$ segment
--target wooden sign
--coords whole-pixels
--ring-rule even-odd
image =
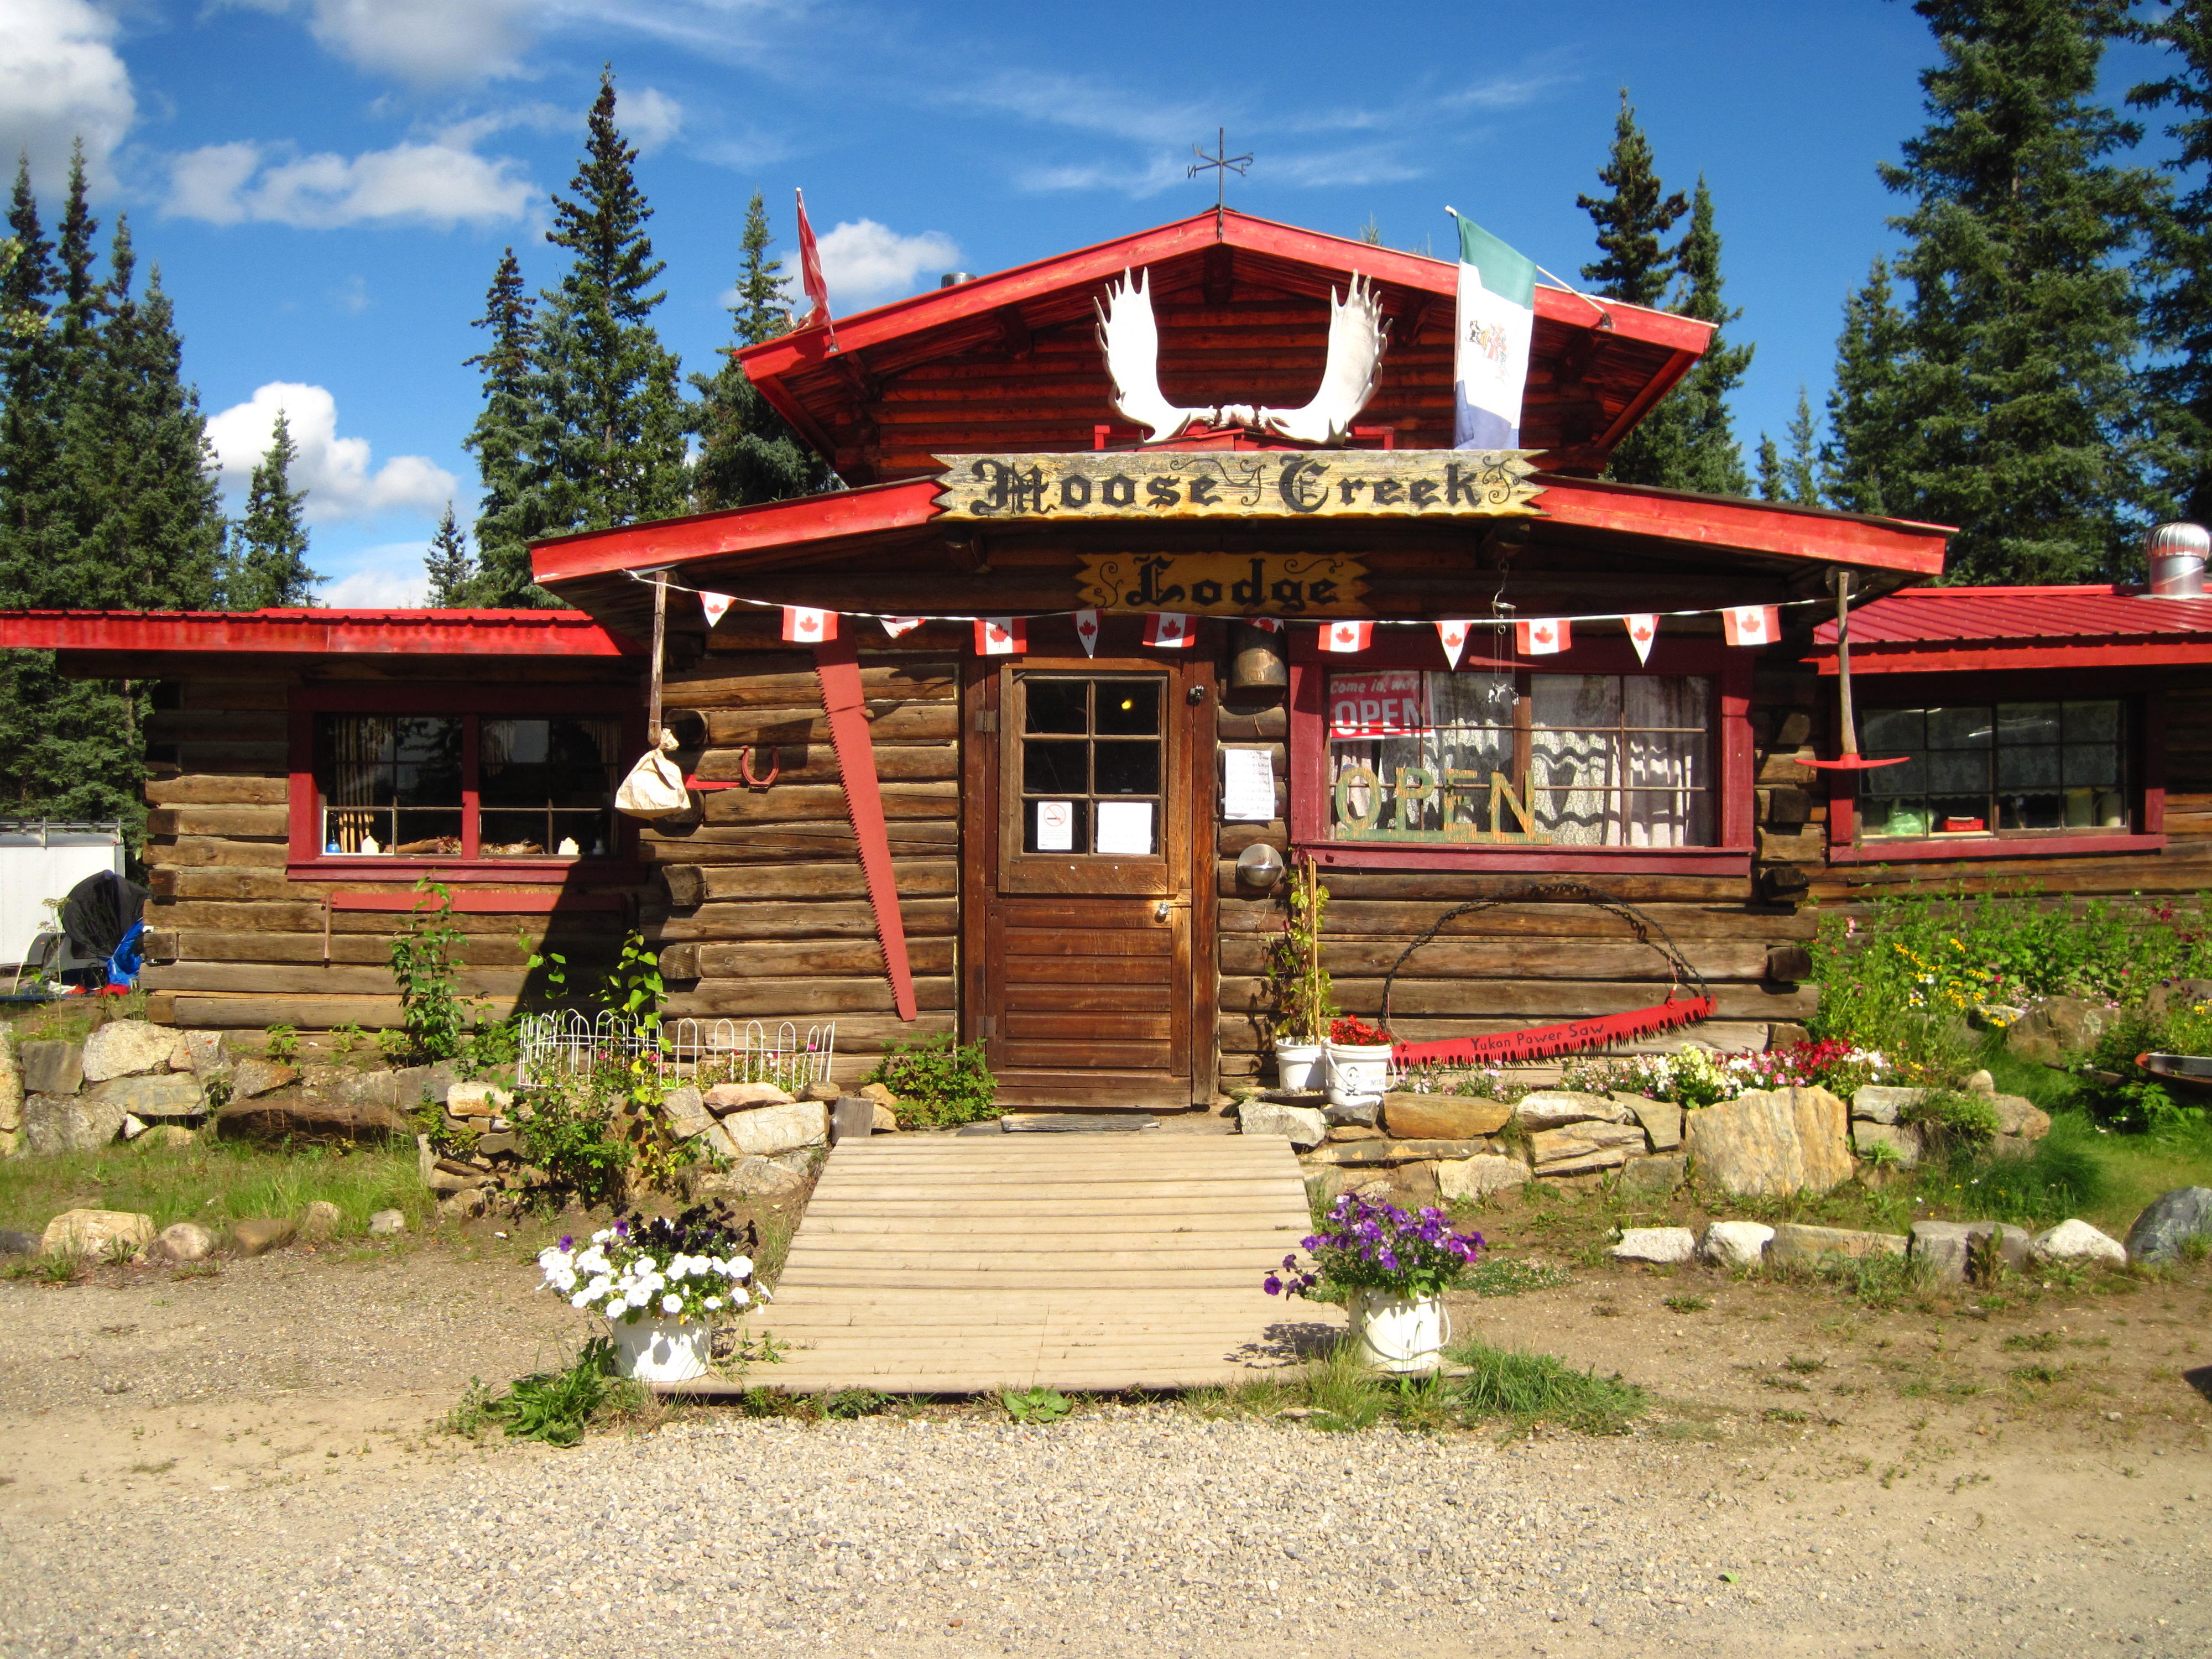
[[[1203,553],[1084,556],[1079,577],[1079,603],[1084,606],[1120,612],[1178,612],[1220,616],[1328,617],[1364,615],[1365,567],[1361,558],[1342,555],[1243,555]]]
[[[1083,520],[1164,520],[1326,517],[1451,519],[1533,514],[1540,488],[1525,482],[1534,469],[1524,451],[1324,450],[1270,452],[1136,452],[935,456],[941,467],[939,504],[945,518],[1002,522]]]

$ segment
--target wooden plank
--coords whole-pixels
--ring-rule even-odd
[[[1494,938],[1583,939],[1619,941],[1632,937],[1623,920],[1589,904],[1515,902],[1455,918],[1439,931],[1438,939]],[[1678,944],[1697,939],[1783,940],[1811,939],[1817,929],[1817,917],[1788,906],[1656,902],[1638,906]],[[1411,941],[1464,900],[1446,895],[1419,901],[1366,899],[1339,895],[1346,877],[1330,872],[1323,879],[1332,896],[1325,917],[1324,943],[1331,949],[1338,939],[1378,938]],[[1285,913],[1281,899],[1224,895],[1219,903],[1223,932],[1280,935]]]
[[[788,821],[822,821],[844,810],[844,790],[836,785],[779,785],[766,790],[727,790],[705,795],[703,817],[708,823],[769,823]],[[884,784],[880,787],[884,814],[889,820],[957,818],[959,807],[957,782],[950,781]]]
[[[759,744],[828,744],[830,739],[829,720],[817,702],[811,708],[702,710],[701,716],[708,744],[718,747]],[[871,703],[866,707],[872,742],[950,741],[961,736],[957,707],[949,703]]]
[[[155,868],[222,867],[282,870],[289,860],[287,844],[283,839],[255,840],[198,837],[177,840],[152,836],[144,848],[146,864]]]
[[[1392,993],[1393,1016],[1526,1016],[1534,1021],[1583,1018],[1655,1005],[1665,998],[1667,981],[1522,981],[1474,979],[1435,980],[1401,976]],[[1798,1020],[1809,1016],[1817,1006],[1817,988],[1810,985],[1769,990],[1759,985],[1727,982],[1711,985],[1717,1018]],[[1345,1011],[1370,1017],[1381,1013],[1382,981],[1379,978],[1332,977],[1337,1001]],[[1264,982],[1255,978],[1223,979],[1224,1005],[1263,1006],[1267,992]]]
[[[1173,957],[1173,938],[1168,929],[1151,926],[1091,931],[1007,927],[1002,936],[1008,957],[1127,957],[1164,961]]]
[[[1531,872],[1462,873],[1458,872],[1347,870],[1323,867],[1323,881],[1334,896],[1369,900],[1422,900],[1429,904],[1430,921],[1454,903],[1478,898],[1509,896],[1548,878]],[[1742,901],[1748,897],[1750,884],[1746,878],[1733,876],[1607,874],[1586,878],[1590,887],[1632,903]],[[1233,859],[1217,862],[1214,885],[1223,898],[1247,896],[1247,890],[1239,885]],[[1336,908],[1332,903],[1330,919],[1333,927]]]
[[[289,778],[282,774],[265,775],[232,772],[183,774],[169,778],[149,781],[145,787],[145,799],[152,806],[198,805],[239,806],[285,804],[289,798]]]
[[[648,935],[661,943],[695,939],[726,940],[875,938],[875,918],[866,902],[787,902],[770,906],[732,902],[703,905],[689,916],[671,916],[653,925]],[[900,911],[909,937],[950,936],[957,930],[958,901],[946,897],[902,901]]]
[[[702,979],[696,982],[687,998],[687,1007],[712,1002],[719,1017],[742,1018],[762,1018],[754,1009],[773,1009],[779,1018],[799,1014],[810,1018],[847,1012],[890,1012],[893,1007],[890,988],[878,969],[878,976],[811,979]],[[913,981],[919,1008],[947,1012],[955,1007],[954,981],[948,975],[916,976]]]
[[[777,653],[773,658],[747,661],[744,672],[735,671],[726,659],[714,659],[665,679],[665,697],[668,706],[697,708],[820,708],[820,695],[811,663],[799,653]],[[884,662],[863,659],[858,672],[867,701],[947,701],[957,696],[958,665],[942,661]]]
[[[281,804],[219,805],[155,805],[147,813],[147,832],[154,836],[264,837],[282,839],[289,834],[289,809]]]
[[[793,899],[866,898],[867,887],[857,858],[850,862],[797,863],[757,868],[705,865],[671,865],[658,872],[673,905],[688,908],[716,902],[757,902]],[[957,860],[894,859],[892,869],[901,899],[955,895],[957,891]]]
[[[757,755],[753,747],[707,749],[691,770],[702,781],[745,782],[744,768],[749,762],[755,779],[765,778],[773,768],[775,781],[768,788],[808,783],[836,783],[842,776],[833,748],[823,744],[764,744]],[[887,781],[921,781],[956,778],[959,762],[957,745],[949,740],[925,745],[876,741],[871,744],[879,779]]]
[[[661,971],[669,980],[717,979],[770,979],[845,975],[878,975],[885,970],[880,945],[872,939],[787,942],[703,942],[669,945],[660,953]],[[954,969],[954,940],[942,937],[914,939],[908,943],[910,964],[917,974],[948,974]]]
[[[1020,974],[1007,974],[1001,1007],[1007,1013],[1165,1013],[1170,1011],[1176,997],[1164,978],[1141,983],[1034,983]],[[1101,1027],[1102,1033],[1121,1030],[1118,1021],[1111,1027]]]
[[[148,988],[199,992],[235,992],[259,996],[398,994],[391,967],[264,963],[184,963],[146,967],[142,979]],[[521,968],[462,967],[453,975],[455,988],[470,996],[491,995],[513,1000],[521,995],[527,975]]]
[[[1439,938],[1413,953],[1405,971],[1425,978],[1472,978],[1606,980],[1668,977],[1666,960],[1654,946],[1630,940],[1519,939],[1510,940],[1466,940]],[[1759,980],[1764,975],[1769,944],[1763,939],[1686,940],[1680,947],[1691,966],[1711,980]],[[1349,976],[1382,975],[1396,964],[1413,940],[1410,939],[1324,940],[1324,963],[1332,975]],[[1260,934],[1232,934],[1221,940],[1219,963],[1224,979],[1263,974],[1274,941]]]

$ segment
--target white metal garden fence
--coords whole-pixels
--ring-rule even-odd
[[[606,1065],[629,1065],[648,1056],[663,1076],[738,1082],[769,1082],[789,1091],[831,1081],[836,1036],[835,1022],[800,1028],[788,1021],[769,1027],[758,1021],[678,1019],[648,1022],[605,1012],[593,1018],[571,1012],[526,1016],[521,1022],[517,1083],[525,1086],[588,1073]]]

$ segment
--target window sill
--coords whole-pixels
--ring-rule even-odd
[[[1831,865],[1855,865],[1983,859],[2008,859],[2160,852],[2168,841],[2163,834],[2134,834],[2117,831],[2056,835],[1999,835],[1896,841],[1870,840],[1856,845],[1831,847],[1828,855]]]
[[[474,861],[333,856],[289,862],[285,874],[290,880],[412,882],[422,878],[447,884],[492,882],[521,884],[601,885],[629,884],[643,878],[641,867],[616,860],[552,857],[525,860],[482,860]]]
[[[1322,867],[1351,870],[1411,870],[1564,873],[1689,875],[1709,877],[1748,877],[1752,859],[1751,849],[1704,848],[1587,848],[1545,843],[1448,848],[1430,844],[1322,842],[1298,846]]]

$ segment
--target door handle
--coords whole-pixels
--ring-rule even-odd
[[[1154,911],[1155,921],[1164,922],[1167,921],[1172,909],[1188,909],[1191,902],[1187,898],[1176,899],[1161,899],[1156,902]]]

